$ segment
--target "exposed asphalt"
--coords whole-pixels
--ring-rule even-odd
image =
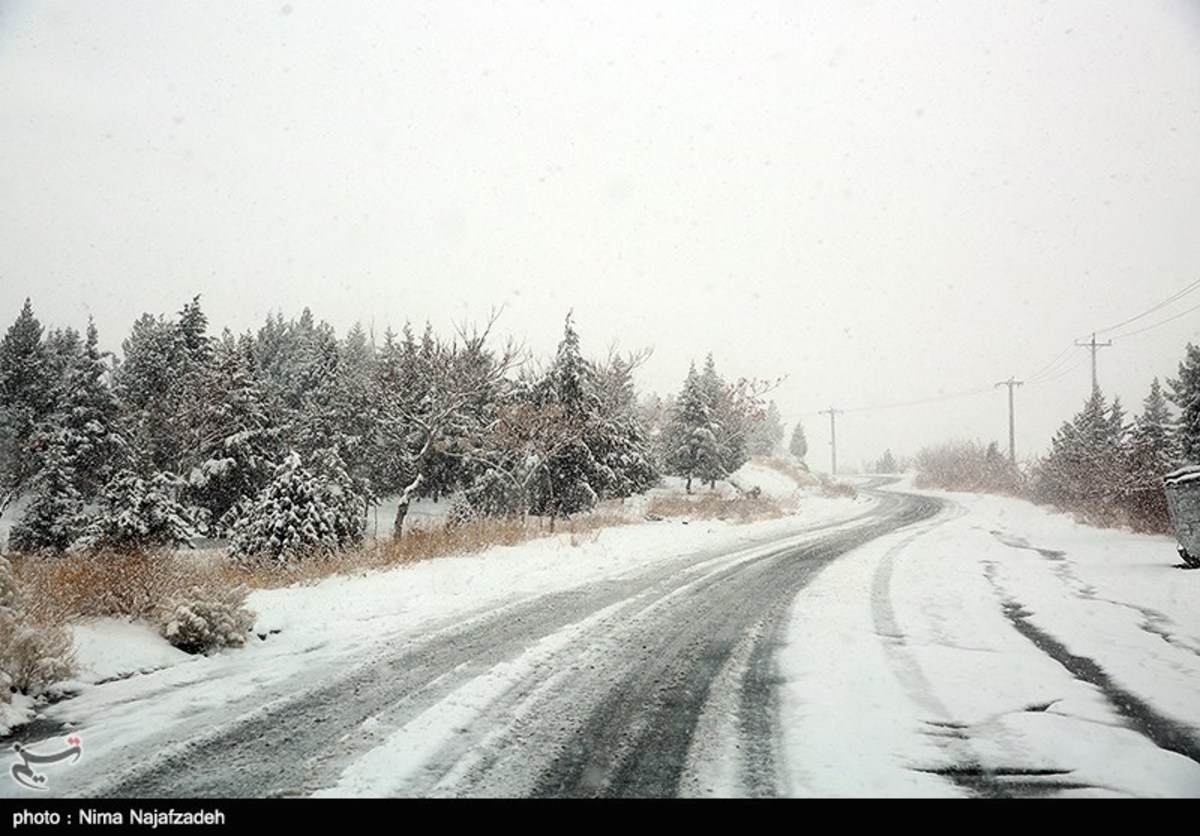
[[[731,554],[706,553],[666,561],[640,573],[531,599],[423,630],[321,675],[321,685],[279,695],[228,716],[150,753],[133,753],[83,790],[85,795],[119,797],[298,797],[337,786],[345,769],[398,731],[435,717],[460,692],[498,669],[511,672],[453,733],[373,792],[407,796],[665,797],[721,790],[706,784],[709,753],[728,752],[725,782],[734,781],[746,795],[769,796],[784,793],[777,767],[776,672],[774,655],[791,601],[831,561],[870,540],[937,514],[939,500],[900,494],[881,494],[879,503],[860,517]]]

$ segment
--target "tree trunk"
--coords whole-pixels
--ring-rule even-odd
[[[393,526],[393,531],[392,535],[394,539],[399,539],[402,534],[403,524],[408,511],[413,494],[418,490],[423,481],[423,474],[418,473],[416,477],[404,490],[401,496]]]

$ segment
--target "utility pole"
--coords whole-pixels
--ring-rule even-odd
[[[831,449],[832,465],[831,469],[832,475],[836,475],[837,471],[836,438],[836,415],[844,411],[831,407],[827,410],[819,411],[819,414],[829,414],[830,418],[831,432]]]
[[[1010,463],[1015,465],[1015,440],[1014,417],[1014,408],[1013,389],[1017,386],[1023,385],[1023,381],[1017,381],[1011,377],[1006,381],[997,382],[994,387],[1007,386],[1008,390],[1009,420],[1009,443]]]
[[[1093,332],[1090,342],[1086,343],[1075,342],[1075,346],[1089,348],[1091,352],[1091,364],[1092,386],[1093,391],[1098,388],[1096,354],[1099,349],[1105,347],[1110,347],[1112,344],[1111,340],[1104,343],[1096,343],[1096,333]]]

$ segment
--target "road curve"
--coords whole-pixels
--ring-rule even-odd
[[[75,793],[111,797],[269,797],[314,795],[608,797],[660,797],[713,794],[768,796],[783,793],[776,762],[777,734],[774,653],[790,602],[830,561],[868,541],[935,515],[943,505],[935,498],[887,492],[861,516],[729,554],[700,554],[665,562],[637,574],[531,599],[409,636],[348,667],[329,672],[322,684],[249,707],[237,717],[117,766]]]

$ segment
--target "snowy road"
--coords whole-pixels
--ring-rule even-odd
[[[1114,597],[1141,584],[1173,583],[1186,597],[1193,575],[1152,563],[1140,578],[1124,572],[1081,580],[1083,569],[1061,551],[1031,545],[1013,532],[1050,539],[1071,527],[1035,508],[996,498],[940,497],[886,490],[806,523],[767,523],[738,534],[682,526],[606,531],[612,552],[657,541],[660,557],[628,559],[568,583],[474,603],[437,619],[395,616],[396,603],[373,611],[361,585],[296,599],[302,608],[362,596],[356,616],[363,632],[300,637],[249,648],[98,687],[53,708],[49,716],[83,730],[87,758],[54,776],[51,794],[67,796],[677,796],[876,795],[1016,796],[1054,794],[1169,796],[1200,795],[1199,623],[1184,619],[1191,606],[1152,608],[1124,603]],[[502,555],[459,564],[436,561],[419,570],[462,586],[474,571],[504,570]],[[1095,542],[1122,554],[1112,533],[1099,532]],[[1157,562],[1158,539],[1135,541]],[[516,586],[523,574],[515,561],[506,568]],[[687,546],[670,551],[662,538],[676,538]],[[335,624],[334,613],[303,624]]]
[[[227,704],[213,708],[213,725],[203,722],[204,706],[167,740],[150,737],[135,752],[127,748],[99,761],[72,775],[71,794],[114,796],[472,795],[595,796],[665,796],[698,794],[715,763],[734,770],[747,795],[771,795],[779,792],[773,656],[783,616],[796,593],[835,557],[878,536],[937,513],[938,500],[891,495],[851,522],[826,523],[776,542],[721,554],[701,553],[654,565],[646,571],[545,595],[396,638],[355,665],[325,669],[318,682],[267,702],[247,697],[251,710],[239,714]]]

